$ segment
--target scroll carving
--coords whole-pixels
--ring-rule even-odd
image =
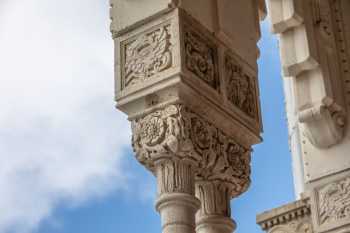
[[[256,100],[257,101],[255,82],[254,78],[249,76],[245,74],[241,66],[231,56],[227,55],[225,57],[225,69],[226,91],[228,100],[234,105],[240,109],[249,116],[255,119],[258,117]]]
[[[214,45],[210,44],[206,39],[202,38],[199,34],[188,28],[186,28],[184,37],[185,55],[186,68],[214,89],[218,89],[219,85],[219,81],[217,71],[217,50]]]
[[[350,178],[348,178],[329,184],[318,190],[317,193],[319,203],[318,204],[319,214],[318,212],[320,225],[344,219],[350,218]]]
[[[146,165],[149,169],[154,170],[154,161],[165,157],[183,160],[189,160],[196,164],[197,170],[196,175],[198,180],[218,181],[218,180],[230,185],[230,195],[233,196],[239,195],[247,189],[250,183],[250,150],[246,149],[238,144],[213,125],[196,114],[183,105],[179,104],[177,105],[171,105],[156,111],[132,122],[133,138],[133,147],[137,158],[141,163]]]
[[[140,35],[135,39],[128,43],[124,44],[124,53],[123,75],[122,73],[123,82],[122,84],[124,88],[134,85],[138,83],[142,82],[158,73],[170,68],[172,65],[172,52],[170,28],[170,24],[162,26],[150,32]]]

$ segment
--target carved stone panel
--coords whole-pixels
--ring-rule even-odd
[[[226,54],[225,57],[225,82],[226,94],[229,101],[235,106],[241,110],[250,117],[254,119],[258,119],[257,99],[255,78],[245,73],[241,65],[230,55]]]
[[[350,222],[350,177],[337,181],[333,182],[322,187],[316,190],[316,197],[318,212],[317,214],[318,218],[318,222],[320,226],[333,223],[338,221],[349,220]]]
[[[218,68],[217,59],[217,47],[201,34],[188,25],[185,25],[184,32],[185,61],[185,65],[188,70],[207,84],[213,88],[218,90],[219,86]]]
[[[126,88],[145,81],[155,75],[172,67],[173,61],[173,50],[171,42],[171,25],[168,23],[154,28],[147,32],[138,35],[121,44],[122,60],[122,88]]]

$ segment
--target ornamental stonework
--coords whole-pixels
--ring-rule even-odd
[[[239,195],[247,189],[250,183],[250,150],[243,147],[226,135],[219,129],[183,105],[179,104],[175,105],[170,105],[162,109],[153,112],[132,122],[133,141],[133,147],[137,158],[141,163],[146,165],[150,170],[154,170],[154,161],[163,157],[190,160],[196,164],[197,170],[196,175],[198,180],[217,181],[221,181],[230,185],[230,195],[233,196]]]
[[[331,183],[321,188],[317,191],[318,207],[318,216],[320,225],[326,224],[334,222],[341,220],[348,219],[350,220],[350,177],[346,178],[336,182]]]
[[[184,35],[185,59],[185,65],[188,70],[207,84],[213,88],[217,90],[219,87],[219,81],[217,69],[217,48],[209,40],[205,38],[197,32],[196,32],[188,26],[186,25]]]
[[[171,26],[170,23],[159,27],[149,32],[139,35],[125,43],[122,43],[122,88],[126,88],[145,81],[151,78],[157,74],[172,67],[173,61],[172,55],[171,34],[170,30]]]
[[[227,98],[231,103],[253,119],[257,119],[258,117],[256,88],[255,83],[255,79],[244,72],[242,66],[233,58],[227,54],[225,56],[225,82]]]

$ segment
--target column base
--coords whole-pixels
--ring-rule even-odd
[[[219,216],[215,215],[209,215],[203,217],[199,219],[197,219],[196,226],[197,224],[196,231],[198,233],[231,233],[236,229],[236,225],[235,221],[228,217]]]
[[[162,230],[163,233],[195,233],[195,212],[199,209],[200,205],[200,201],[192,195],[184,193],[166,193],[160,195],[156,202],[156,210],[161,214]]]

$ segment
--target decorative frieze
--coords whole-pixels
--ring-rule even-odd
[[[122,87],[126,88],[142,82],[163,71],[170,68],[172,65],[173,58],[171,42],[171,24],[164,24],[150,31],[136,36],[121,44],[123,57],[122,62]]]
[[[350,177],[334,182],[328,184],[316,190],[316,194],[318,211],[318,217],[319,225],[329,224],[335,222],[346,219],[350,219]]]
[[[242,67],[233,57],[226,53],[225,58],[225,83],[226,93],[227,97],[230,102],[249,116],[254,119],[258,119],[257,99],[256,90],[255,77],[252,77],[245,72]]]
[[[219,81],[217,65],[217,49],[214,44],[210,42],[207,38],[203,37],[203,35],[197,32],[192,28],[186,24],[184,35],[185,59],[186,68],[203,81],[214,89],[218,89],[219,85]]]

